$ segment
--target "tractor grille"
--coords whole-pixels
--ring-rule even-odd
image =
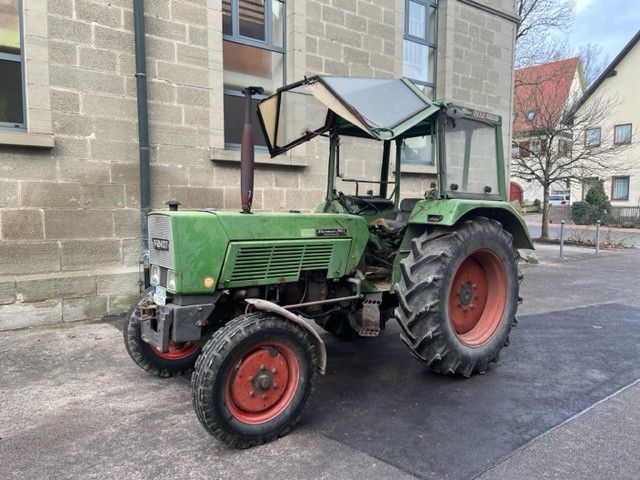
[[[295,281],[302,270],[317,270],[328,269],[333,251],[333,243],[286,244],[265,246],[243,246],[238,249],[230,279],[231,283],[258,282],[268,280],[275,282],[282,281]]]
[[[150,259],[150,263],[155,264],[170,269],[175,270],[174,263],[174,249],[171,225],[171,217],[164,215],[150,215],[148,218],[148,232]],[[160,248],[163,244],[162,240],[168,241],[168,249],[164,250]]]

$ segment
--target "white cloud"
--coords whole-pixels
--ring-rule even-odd
[[[577,14],[578,13],[579,13],[585,9],[595,1],[593,0],[576,0],[575,9]]]

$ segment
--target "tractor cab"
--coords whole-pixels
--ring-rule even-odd
[[[326,199],[318,208],[318,212],[344,213],[365,216],[370,223],[391,230],[405,226],[413,213],[424,210],[423,200],[462,199],[487,202],[506,200],[506,195],[501,126],[501,118],[493,114],[433,101],[408,79],[349,78],[314,76],[281,88],[273,95],[261,101],[258,106],[258,115],[271,155],[277,156],[317,136],[329,137],[329,155]],[[377,174],[363,177],[347,176],[341,152],[344,142],[351,139],[381,143],[377,158],[365,158],[369,165],[377,162]],[[433,180],[426,191],[410,192],[400,184],[402,165],[404,161],[416,164],[431,162],[436,166]],[[446,220],[444,215],[435,212],[428,220]]]

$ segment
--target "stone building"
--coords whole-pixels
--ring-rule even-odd
[[[134,38],[132,0],[0,0],[0,330],[34,325],[97,318],[105,314],[125,311],[140,288],[140,198]],[[271,92],[283,83],[318,73],[344,76],[411,77],[435,97],[497,113],[508,119],[511,114],[513,50],[516,21],[513,0],[179,0],[146,0],[145,9],[152,208],[165,208],[164,200],[177,197],[185,208],[239,208],[239,87],[257,82]],[[312,209],[322,197],[326,178],[326,146],[320,138],[274,160],[258,146],[254,209]],[[436,171],[427,156],[407,159],[403,167],[403,181],[417,191],[425,191]],[[366,173],[366,156],[356,147],[347,160],[349,170]]]

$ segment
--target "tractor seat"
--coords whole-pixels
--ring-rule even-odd
[[[406,198],[401,201],[399,210],[392,210],[386,211],[380,221],[376,223],[386,229],[386,230],[396,232],[403,228],[407,223],[413,209],[418,201],[422,200],[422,198]]]

